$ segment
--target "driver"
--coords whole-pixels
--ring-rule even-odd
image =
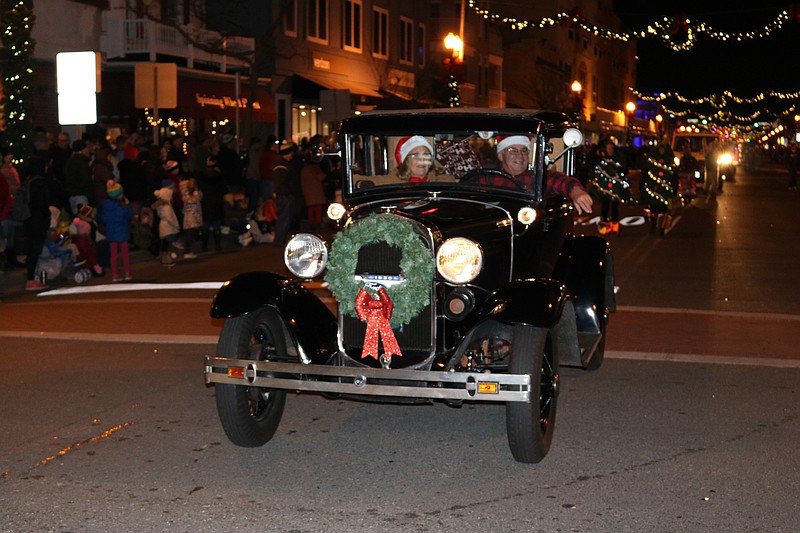
[[[523,135],[513,135],[509,136],[498,137],[497,150],[497,155],[502,167],[502,170],[511,175],[529,191],[533,189],[534,177],[528,168],[530,163],[530,138]],[[565,196],[571,199],[578,214],[591,213],[593,201],[591,197],[577,179],[559,171],[548,170],[545,196]],[[502,178],[492,178],[491,185],[508,186],[509,182]]]

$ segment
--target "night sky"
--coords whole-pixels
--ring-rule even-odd
[[[638,40],[638,72],[637,89],[644,93],[667,92],[676,91],[685,96],[695,98],[728,90],[741,97],[751,97],[761,92],[772,91],[787,93],[800,91],[800,23],[793,19],[767,37],[741,42],[722,42],[701,33],[694,48],[689,51],[673,51],[656,36]],[[615,0],[615,11],[631,30],[641,30],[649,24],[666,16],[671,18],[684,13],[688,18],[703,21],[718,30],[732,32],[761,30],[783,10],[789,8],[792,3],[764,0],[717,2],[698,1],[690,2],[626,0]]]

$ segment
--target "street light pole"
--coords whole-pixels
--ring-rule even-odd
[[[584,117],[583,108],[582,84],[578,80],[574,80],[571,85],[571,89],[573,96],[573,101],[572,103],[574,111],[574,118],[576,122],[580,125]]]
[[[627,142],[628,146],[633,146],[633,120],[636,107],[635,102],[629,101],[626,105],[627,138]]]
[[[450,57],[445,59],[446,69],[448,73],[449,103],[449,107],[460,107],[460,97],[458,84],[457,71],[460,67],[463,56],[463,40],[451,32],[444,38],[444,44],[445,48],[451,51]]]

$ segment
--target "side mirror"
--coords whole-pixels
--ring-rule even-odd
[[[559,154],[552,158],[547,157],[547,164],[549,165],[554,163],[564,155],[568,151],[576,148],[582,144],[584,138],[582,133],[577,128],[568,128],[564,133],[562,137],[564,148]]]
[[[563,136],[563,140],[565,147],[570,148],[575,148],[579,146],[583,143],[584,138],[582,133],[578,129],[574,128],[569,128],[564,132]]]

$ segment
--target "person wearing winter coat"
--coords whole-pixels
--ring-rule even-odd
[[[224,177],[220,171],[214,158],[207,158],[206,168],[200,183],[200,190],[202,194],[201,207],[203,218],[202,250],[206,252],[208,245],[208,237],[213,234],[215,250],[221,251],[221,229],[225,216],[223,203],[227,188]]]
[[[193,258],[197,256],[192,252],[193,244],[196,241],[203,226],[203,219],[201,202],[204,194],[198,189],[194,178],[189,178],[181,181],[179,186],[183,205],[183,218],[182,222],[184,239],[186,248],[186,252],[183,258]]]
[[[159,218],[159,232],[161,259],[162,264],[169,265],[173,264],[176,254],[170,249],[173,247],[180,248],[179,242],[180,232],[180,225],[172,205],[173,190],[168,187],[164,187],[155,192],[156,201],[151,207],[156,211]]]
[[[128,243],[130,239],[130,227],[133,216],[133,208],[125,196],[123,186],[110,179],[107,183],[107,198],[103,199],[100,206],[102,218],[106,228],[106,237],[110,245],[110,264],[113,282],[132,280],[130,265]],[[119,275],[118,262],[118,256],[122,259],[124,277]]]
[[[317,229],[321,227],[322,223],[322,208],[326,202],[326,198],[323,184],[327,176],[319,163],[315,161],[306,161],[303,166],[300,173],[300,178],[303,196],[307,210],[308,225],[313,229]]]

